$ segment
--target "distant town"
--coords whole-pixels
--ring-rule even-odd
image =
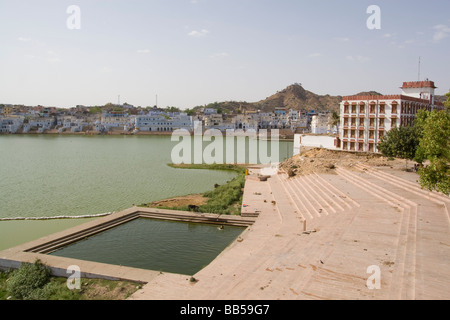
[[[301,111],[283,108],[277,108],[272,112],[264,112],[240,110],[234,114],[225,114],[215,108],[198,108],[194,111],[184,112],[173,107],[163,109],[155,106],[144,108],[126,104],[110,104],[100,107],[77,106],[69,109],[64,109],[53,107],[0,104],[0,133],[6,134],[33,133],[83,133],[102,134],[121,133],[128,134],[151,133],[170,133],[179,129],[193,130],[195,122],[200,121],[205,129],[216,129],[224,132],[228,130],[258,131],[262,129],[279,129],[288,134],[300,133],[337,134],[337,126],[332,124],[332,112]]]
[[[444,104],[436,99],[435,92],[436,87],[434,82],[427,79],[425,81],[403,82],[402,93],[389,95],[373,94],[363,94],[342,97],[341,102],[334,108],[341,111],[305,110],[297,110],[281,105],[272,111],[251,109],[241,106],[232,111],[223,109],[217,104],[197,107],[184,111],[174,107],[160,108],[156,106],[143,108],[127,104],[115,104],[109,103],[103,106],[78,106],[68,109],[52,107],[0,104],[0,134],[30,134],[34,133],[77,134],[170,134],[176,130],[183,129],[193,132],[196,123],[201,123],[203,129],[215,129],[224,132],[235,131],[255,132],[278,129],[282,138],[293,138],[299,134],[299,145],[310,141],[310,145],[350,151],[371,152],[378,152],[377,145],[390,129],[413,125],[418,110],[444,110]],[[326,138],[309,138],[316,135],[326,135]],[[302,88],[296,84],[293,89]]]

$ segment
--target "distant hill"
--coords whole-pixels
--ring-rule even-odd
[[[233,101],[211,103],[205,107],[217,109],[224,113],[232,114],[247,111],[255,111],[260,110],[263,112],[273,112],[277,108],[283,107],[288,109],[310,111],[310,110],[323,111],[339,111],[339,106],[342,101],[342,96],[319,95],[304,89],[301,84],[296,83],[289,86],[283,90],[272,95],[263,100],[256,102],[239,102]],[[365,91],[352,95],[355,96],[379,96],[384,94],[374,91]],[[448,98],[445,96],[436,96],[436,100],[443,102]],[[200,106],[193,109],[195,110],[205,106]]]
[[[273,112],[277,108],[283,107],[289,109],[310,111],[308,110],[325,111],[339,111],[339,105],[342,100],[342,96],[319,95],[306,90],[299,84],[293,84],[265,99],[257,102],[240,102],[232,101],[209,103],[206,107],[220,110],[224,113],[237,113],[240,111],[250,111]],[[205,106],[198,106],[193,109],[195,110]]]
[[[254,104],[261,110],[268,113],[278,107],[284,107],[288,109],[299,110],[336,111],[339,109],[339,105],[342,100],[342,96],[319,95],[306,90],[299,84],[293,84],[271,96]]]

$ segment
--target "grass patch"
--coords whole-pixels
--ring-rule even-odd
[[[0,272],[0,300],[122,300],[127,298],[142,287],[140,284],[123,281],[113,281],[93,279],[81,279],[81,286],[80,290],[70,290],[67,286],[67,278],[51,277],[49,268],[38,260],[33,264],[24,263],[19,269],[15,270]]]
[[[179,165],[169,164],[170,167],[180,169],[191,169],[214,170],[222,170],[233,171],[237,173],[237,175],[233,180],[229,181],[224,185],[216,185],[214,190],[204,193],[203,196],[208,199],[206,204],[198,206],[198,213],[212,213],[230,215],[240,215],[240,211],[242,205],[243,189],[245,185],[245,177],[246,167],[244,166],[225,164],[216,164],[210,165],[202,164],[184,165],[186,164]],[[169,207],[159,206],[158,209],[164,209],[185,211],[189,211],[188,205],[184,206],[179,206]],[[140,207],[147,207],[149,206],[144,204]]]

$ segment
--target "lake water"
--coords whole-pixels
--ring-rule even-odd
[[[171,162],[171,151],[178,142],[171,142],[170,136],[81,136],[35,135],[0,135],[0,218],[17,217],[50,217],[63,215],[74,216],[98,214],[123,210],[132,206],[181,195],[201,193],[213,189],[215,183],[222,184],[232,179],[236,173],[224,171],[174,169],[166,165]],[[37,221],[20,221],[0,222],[0,250],[13,246],[86,222],[86,219],[79,220]],[[281,141],[280,146],[280,154],[281,160],[292,155],[293,143]]]

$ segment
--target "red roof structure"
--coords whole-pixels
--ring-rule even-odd
[[[428,81],[423,81],[405,82],[403,84],[402,89],[413,88],[432,88],[436,89],[437,88],[435,85],[434,81],[432,81],[426,80]]]

